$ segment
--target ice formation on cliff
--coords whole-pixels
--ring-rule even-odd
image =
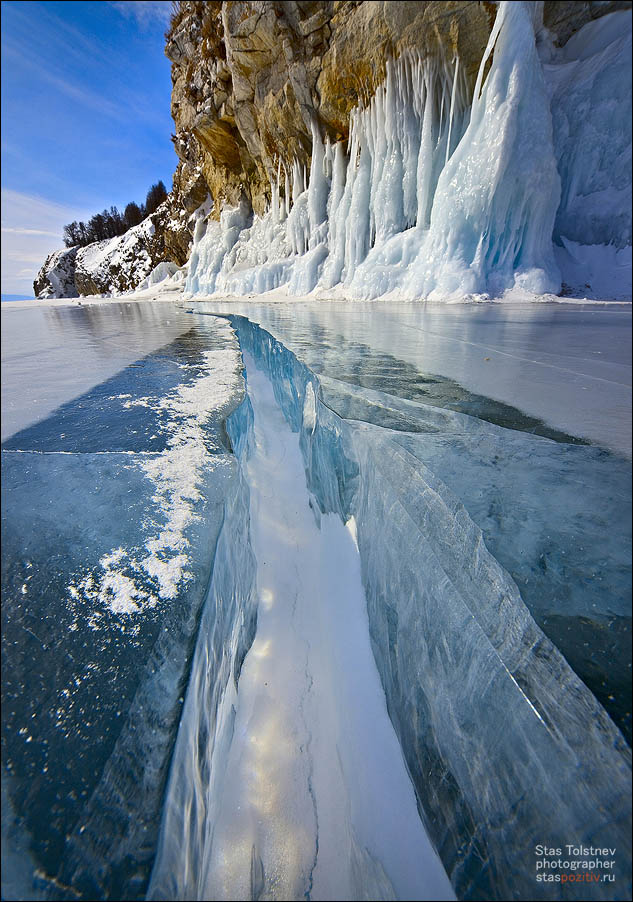
[[[251,294],[283,287],[292,296],[316,290],[361,299],[393,295],[410,299],[499,296],[513,287],[536,295],[561,291],[560,262],[575,283],[583,284],[598,255],[607,262],[613,254],[592,249],[569,256],[572,240],[583,245],[630,246],[630,117],[626,119],[626,81],[621,72],[631,54],[630,13],[613,13],[587,25],[559,52],[550,46],[542,25],[536,20],[539,4],[501,2],[472,96],[460,62],[403,55],[387,67],[387,76],[367,107],[352,111],[348,146],[324,142],[315,123],[309,179],[296,162],[280,163],[271,181],[271,207],[264,217],[253,217],[247,204],[221,212],[220,221],[201,222],[194,238],[186,290],[194,294]],[[607,290],[618,295],[611,281]]]

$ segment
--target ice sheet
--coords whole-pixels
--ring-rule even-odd
[[[232,302],[206,306],[259,321],[284,344],[236,317],[242,342],[270,372],[277,401],[300,440],[313,509],[291,527],[313,537],[298,574],[311,573],[313,553],[323,565],[297,585],[339,598],[327,562],[348,573],[345,596],[367,604],[370,637],[386,705],[415,788],[418,810],[459,895],[492,898],[536,890],[524,848],[561,831],[622,844],[616,823],[630,791],[629,751],[613,723],[575,674],[580,674],[617,723],[627,726],[620,679],[630,621],[627,599],[630,485],[628,461],[603,449],[623,442],[623,425],[610,423],[615,410],[628,425],[630,307],[547,305],[268,304]],[[33,892],[54,893],[52,875],[90,898],[106,891],[142,895],[155,846],[164,779],[193,644],[197,640],[178,753],[173,756],[153,898],[202,896],[230,871],[258,892],[274,872],[275,853],[258,823],[222,812],[221,790],[233,786],[252,815],[252,778],[241,765],[256,752],[235,740],[246,758],[226,766],[239,712],[238,680],[255,632],[255,563],[249,542],[248,487],[225,451],[252,452],[252,408],[245,402],[221,425],[231,406],[222,351],[235,349],[230,328],[199,309],[188,332],[8,440],[3,451],[14,535],[6,547],[14,649],[35,649],[12,663],[15,679],[13,758],[23,768],[5,780],[18,818],[28,808],[24,794],[30,786],[35,852],[48,874]],[[351,850],[336,878],[359,894],[401,895],[413,870],[391,864],[407,847],[387,848],[372,816],[355,818],[377,791],[370,774],[341,752],[339,765],[323,742],[323,770],[343,774],[336,799],[321,780],[322,811],[330,813],[319,829],[324,896],[334,863],[333,844]],[[349,752],[366,732],[358,712],[330,719],[356,678],[336,643],[351,642],[340,604],[319,623],[309,609],[302,625],[334,634],[332,668],[340,667],[335,706],[286,679],[280,702],[304,698],[328,742],[335,733]],[[88,743],[97,728],[100,757],[78,750],[77,787],[60,751],[48,781],[39,715],[32,721],[33,697],[21,690],[20,668],[40,664],[43,698],[78,742]],[[84,657],[89,645],[92,665],[119,655],[116,677],[105,664],[80,675],[82,682],[53,707],[48,696]],[[272,833],[299,850],[283,880],[297,883],[309,871],[311,832],[301,841],[278,823]],[[277,773],[289,805],[310,825],[310,798],[288,787]],[[258,723],[270,713],[259,682],[245,707]],[[52,824],[43,815],[55,780],[67,790]],[[271,454],[290,460],[280,422],[268,438]],[[220,863],[207,830],[218,813],[218,845],[231,853]],[[32,599],[42,597],[53,616],[34,623]],[[97,721],[85,715],[98,694],[105,712]],[[24,864],[27,838],[18,836],[12,847]],[[98,681],[106,671],[120,708]],[[209,593],[201,590],[211,559],[215,564]],[[207,463],[183,453],[191,441]],[[142,568],[151,553],[166,566]],[[313,647],[314,677],[324,662]],[[542,786],[548,804],[534,797],[533,786]],[[176,581],[180,554],[191,556]],[[347,792],[351,814],[338,807]],[[283,516],[294,516],[291,493]],[[232,835],[246,851],[233,854]],[[263,530],[263,543],[281,534]],[[167,631],[156,630],[168,611]]]
[[[234,706],[228,739],[215,738],[215,752],[210,761],[211,781],[201,787],[207,819],[185,845],[170,819],[164,824],[160,853],[148,898],[244,899],[253,897],[335,899],[445,899],[455,897],[418,816],[414,794],[387,711],[370,645],[365,599],[355,538],[338,517],[311,510],[298,438],[284,420],[266,376],[247,358],[248,390],[254,414],[254,432],[244,474],[250,491],[250,525],[252,546],[257,562],[258,619],[256,636],[242,666],[238,688],[222,706]],[[185,768],[197,736],[182,728],[175,754],[175,769]],[[173,780],[167,805],[175,812],[186,796],[186,782]],[[205,696],[187,698],[188,711],[210,705]],[[194,861],[191,857],[192,840],[202,843]],[[191,783],[199,774],[189,770]]]
[[[303,354],[307,363],[321,373],[320,359],[324,349],[331,348],[330,360],[334,359],[338,345],[350,350],[350,367],[354,364],[353,344],[357,343],[410,365],[419,376],[439,375],[449,378],[471,392],[508,404],[560,430],[631,457],[631,305],[574,305],[570,304],[422,305],[388,302],[365,303],[317,302],[263,304],[235,301],[202,302],[191,305],[193,309],[242,314],[262,324],[290,348]]]
[[[22,866],[22,899],[41,891],[56,898],[60,884],[79,896],[135,898],[145,890],[158,830],[163,792],[182,701],[227,499],[237,491],[238,473],[222,421],[243,398],[241,359],[233,331],[225,320],[198,322],[178,311],[177,338],[34,424],[13,434],[2,449],[3,720],[4,784],[14,809],[2,831]],[[146,343],[170,335],[161,325],[161,311],[139,310],[139,327],[159,321]],[[74,350],[82,335],[70,331],[67,344]],[[19,850],[30,847],[33,864]],[[46,374],[52,382],[59,373],[50,368]]]
[[[579,546],[601,536],[611,515],[625,531],[629,517],[619,524],[617,492],[630,496],[629,470],[624,461],[561,436],[538,437],[523,428],[519,411],[510,429],[474,415],[473,398],[469,415],[392,396],[390,407],[365,388],[354,388],[355,402],[343,420],[335,408],[346,391],[342,383],[333,397],[329,378],[324,389],[300,358],[316,346],[325,368],[335,358],[363,377],[363,361],[315,329],[312,344],[304,334],[299,359],[260,328],[235,317],[241,342],[265,367],[289,424],[300,431],[308,484],[322,514],[337,512],[343,521],[354,520],[368,609],[372,646],[392,719],[416,788],[419,807],[458,895],[469,898],[550,897],[548,885],[537,884],[530,854],[543,835],[569,834],[627,849],[630,788],[630,750],[621,734],[557,649],[562,629],[552,643],[540,630],[529,610],[541,592],[530,597],[500,564],[503,551],[511,559],[513,516],[527,521],[520,549],[528,549],[531,517],[541,538],[553,571],[539,586],[548,594],[548,612],[566,613],[570,599],[557,598],[557,567],[566,568],[565,514],[571,519]],[[595,552],[615,582],[591,600],[576,594],[571,609],[605,617],[611,641],[619,634],[611,608],[630,614],[628,591],[618,594],[618,566],[626,579],[627,535],[608,536]],[[580,622],[570,628],[578,640],[608,661],[602,676],[610,674],[616,653],[627,667],[626,635],[602,648]],[[603,883],[564,887],[564,898],[609,898],[610,887]],[[530,466],[554,470],[555,489],[545,483],[532,499],[539,474],[521,475],[521,443]],[[487,528],[498,556],[492,557],[478,522],[496,490],[501,490]],[[573,555],[561,586],[576,580],[581,591],[585,576]],[[402,375],[389,373],[385,356],[373,374],[397,389]],[[577,479],[587,488],[588,510],[579,508]],[[539,510],[539,491],[551,492],[553,509]],[[627,886],[630,862],[623,857],[615,866]],[[603,475],[614,481],[616,500],[602,482]],[[365,347],[371,368],[382,360]],[[534,510],[513,509],[518,500]],[[418,431],[404,425],[418,420]],[[484,496],[476,494],[478,476]]]
[[[153,350],[172,341],[192,327],[191,317],[184,316],[183,311],[174,305],[142,305],[123,302],[90,306],[3,306],[1,311],[2,325],[2,441],[19,430],[46,417],[57,407],[105,380]]]

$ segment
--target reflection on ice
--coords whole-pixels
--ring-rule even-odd
[[[521,429],[526,416],[542,421],[546,426],[631,457],[631,307],[614,305],[588,306],[564,304],[433,305],[429,304],[312,302],[267,304],[234,300],[190,303],[194,311],[244,315],[258,322],[303,359],[314,371],[346,381],[346,373],[352,374],[351,381],[407,398],[421,400],[480,416],[480,409],[453,405],[463,399],[469,406],[477,395],[479,403],[502,402],[521,412],[516,425],[509,419],[499,424]],[[440,376],[454,384],[442,386]]]
[[[2,309],[2,441],[17,431],[43,419],[60,405],[88,391],[146,355],[176,340],[191,329],[192,321],[181,309],[171,304],[145,304],[119,302],[101,305],[15,309]]]

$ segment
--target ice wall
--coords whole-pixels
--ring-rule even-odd
[[[155,865],[147,892],[146,899],[200,899],[200,882],[205,870],[205,855],[213,822],[213,806],[221,792],[224,762],[231,740],[235,715],[234,704],[242,661],[255,636],[256,621],[255,563],[250,544],[248,490],[240,470],[239,479],[227,500],[225,518],[216,548],[213,575],[203,612],[165,798]],[[238,454],[245,453],[252,425],[250,402],[247,398],[227,422],[227,430]]]
[[[487,549],[480,530],[448,487],[401,443],[402,433],[355,419],[342,419],[324,402],[319,378],[270,334],[238,316],[233,320],[242,346],[269,372],[277,399],[293,429],[300,430],[309,486],[322,512],[337,512],[346,523],[352,516],[356,524],[373,648],[391,716],[417,793],[420,811],[460,899],[551,898],[551,886],[535,882],[534,847],[545,836],[573,836],[577,842],[628,849],[630,751],[606,713],[534,622],[514,582]],[[560,898],[610,898],[614,889],[605,883],[564,886]],[[622,886],[627,886],[629,863],[622,858],[616,863]]]
[[[436,297],[483,293],[498,295],[515,285],[534,293],[557,292],[561,282],[553,256],[551,234],[561,188],[552,147],[552,126],[542,71],[536,49],[532,17],[536,4],[501,3],[479,71],[472,103],[469,126],[461,142],[441,173],[431,215],[430,228],[405,282],[407,296]],[[494,53],[491,70],[483,83],[486,61]]]
[[[562,183],[562,194],[554,228],[555,251],[567,292],[598,298],[631,299],[631,216],[632,194],[631,159],[631,14],[629,10],[612,13],[588,24],[572,37],[560,51],[552,52],[544,66],[545,76],[550,95],[554,130],[554,149]]]
[[[554,147],[563,188],[554,230],[554,239],[560,245],[565,239],[587,245],[613,245],[620,249],[631,245],[631,14],[629,10],[611,14],[589,23],[568,41],[544,68],[548,88],[552,96],[551,104],[554,127]]]
[[[244,205],[197,229],[186,289],[193,294],[246,295],[282,288],[290,295],[321,294],[365,299],[393,295],[401,299],[440,299],[500,296],[513,287],[532,294],[559,293],[561,253],[572,242],[623,247],[631,244],[630,99],[625,72],[630,70],[630,13],[614,13],[586,26],[561,50],[555,50],[540,20],[541,4],[501,1],[473,93],[457,58],[420,58],[408,52],[388,65],[385,79],[367,107],[352,111],[347,145],[324,142],[315,123],[309,179],[296,162],[279,160],[271,181],[271,206],[265,217],[250,217]],[[571,281],[578,284],[595,261],[595,254],[580,254],[580,272]],[[602,278],[600,285],[605,297],[622,294]]]

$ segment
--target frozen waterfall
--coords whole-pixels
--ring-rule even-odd
[[[583,262],[630,244],[630,126],[617,127],[627,100],[613,80],[630,58],[630,13],[613,13],[585,26],[561,52],[549,47],[547,30],[536,20],[540,4],[501,2],[473,90],[458,58],[423,58],[408,52],[388,64],[385,79],[367,106],[352,111],[348,141],[332,145],[314,122],[310,174],[295,160],[277,160],[271,179],[271,205],[264,217],[253,216],[246,202],[207,222],[201,219],[195,235],[186,290],[195,295],[246,295],[280,289],[293,296],[316,292],[325,297],[431,299],[502,296],[509,288],[537,295],[561,291],[560,263],[568,273],[573,242],[595,246],[582,254],[576,282],[588,281]],[[599,208],[597,193],[617,204],[616,236]],[[612,160],[592,178],[596,159]]]

